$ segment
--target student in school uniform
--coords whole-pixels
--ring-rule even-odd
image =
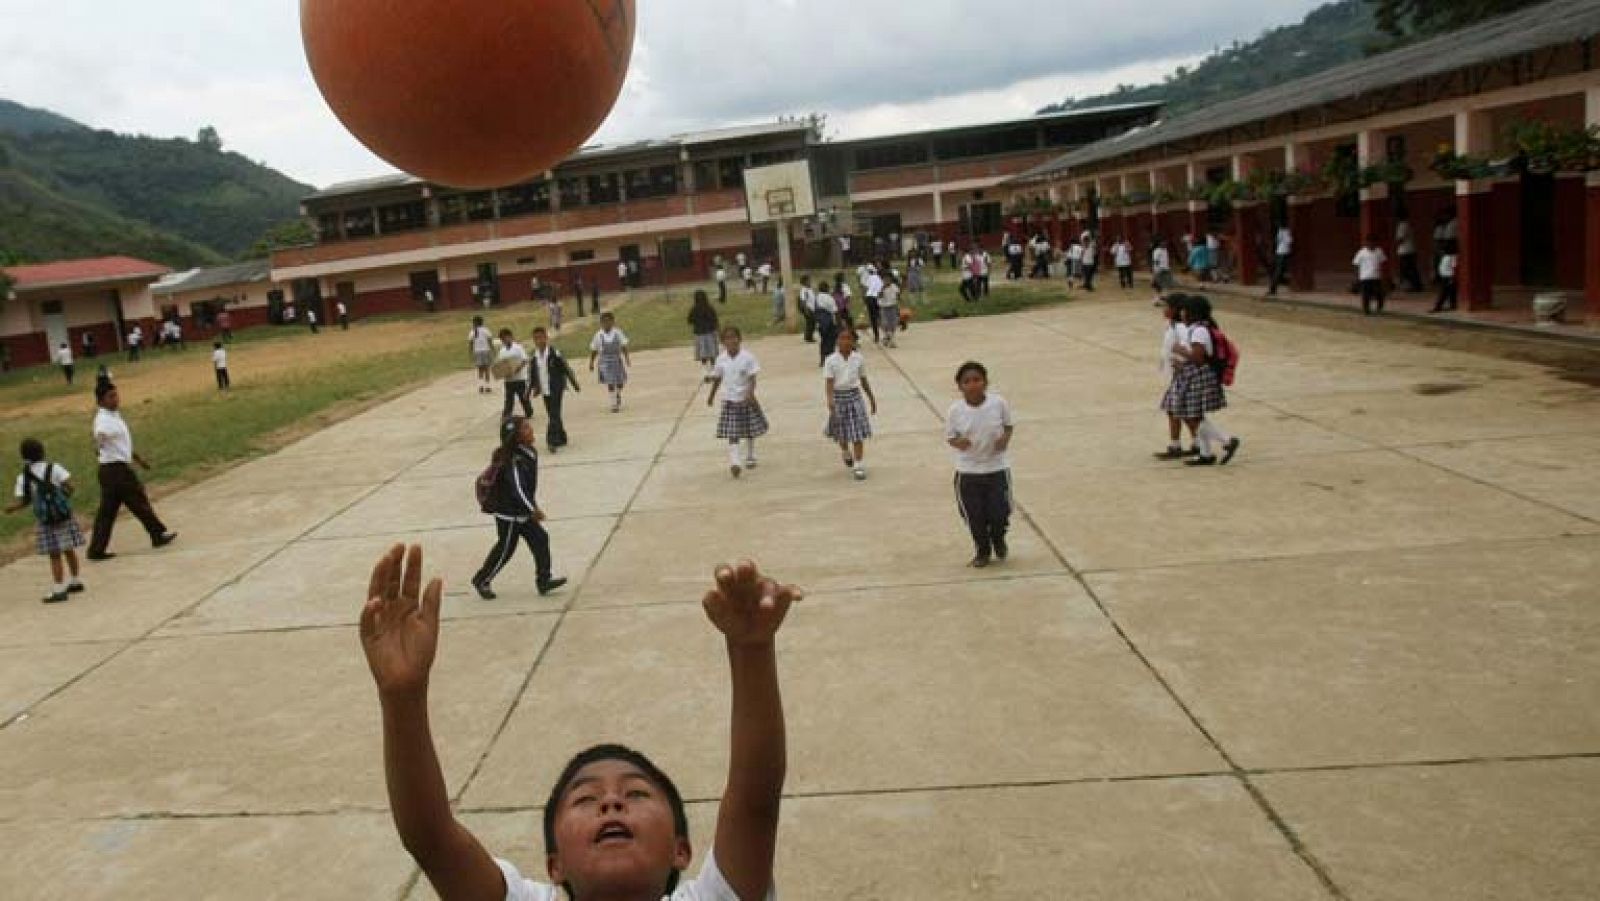
[[[1099,266],[1099,253],[1098,238],[1094,233],[1086,231],[1082,239],[1082,247],[1081,270],[1083,278],[1083,289],[1090,292],[1094,291],[1094,280]]]
[[[1158,240],[1151,252],[1152,281],[1158,302],[1165,293],[1171,291],[1174,285],[1174,281],[1172,273],[1170,252],[1164,241]]]
[[[335,309],[338,322],[342,331],[348,331],[350,323],[348,308],[346,304],[341,300],[336,301]]]
[[[757,468],[756,439],[766,434],[770,428],[756,396],[757,377],[761,370],[759,362],[751,352],[742,348],[742,333],[737,327],[727,326],[722,331],[723,350],[715,365],[707,406],[713,406],[719,389],[723,389],[724,399],[715,435],[729,444],[730,471],[734,478],[739,478],[743,470]],[[741,444],[744,448],[741,460]]]
[[[875,344],[882,344],[880,299],[885,285],[884,278],[876,266],[866,266],[861,282],[863,290],[864,303]]]
[[[764,261],[759,266],[757,272],[760,282],[760,292],[764,294],[769,292],[770,283],[773,276],[773,267],[770,262]]]
[[[1083,257],[1083,245],[1079,239],[1073,238],[1066,251],[1066,279],[1069,290],[1073,287],[1077,279],[1081,278]]]
[[[1184,341],[1174,346],[1174,354],[1182,359],[1163,403],[1163,410],[1185,422],[1193,434],[1200,453],[1184,464],[1188,466],[1227,465],[1235,457],[1242,443],[1241,439],[1224,431],[1211,415],[1227,407],[1224,389],[1210,362],[1215,352],[1213,333],[1218,330],[1208,299],[1197,295],[1188,295],[1180,301],[1179,311],[1184,330]]]
[[[838,303],[828,281],[820,281],[815,294],[813,315],[818,333],[819,347],[819,366],[825,365],[827,358],[834,353],[840,332],[840,320]]]
[[[800,280],[800,285],[797,302],[798,308],[804,322],[803,340],[807,343],[814,343],[816,339],[816,320],[815,316],[816,300],[816,293],[812,286],[810,275],[803,275]]]
[[[1277,296],[1279,287],[1289,283],[1289,271],[1293,253],[1294,235],[1286,222],[1277,228],[1274,242],[1275,246],[1274,265],[1267,296]]]
[[[598,362],[599,381],[606,386],[611,398],[610,412],[620,412],[622,402],[622,393],[628,379],[628,370],[631,366],[631,357],[628,350],[629,338],[616,326],[614,313],[606,312],[601,315],[601,328],[591,340],[589,368],[592,373]]]
[[[214,342],[211,356],[217,385],[219,391],[228,392],[231,388],[231,380],[228,367],[228,354],[222,342],[219,340]]]
[[[494,452],[489,473],[493,480],[484,500],[484,510],[494,517],[498,539],[470,583],[483,600],[495,600],[492,583],[511,559],[519,542],[526,543],[536,560],[536,591],[543,597],[566,584],[567,579],[554,576],[548,534],[542,524],[547,514],[536,502],[538,479],[538,457],[532,423],[527,418],[513,417],[505,420],[500,426],[500,445]]]
[[[1169,443],[1165,451],[1154,454],[1156,459],[1170,461],[1199,455],[1198,444],[1185,451],[1182,445],[1183,420],[1171,412],[1166,412],[1167,398],[1171,394],[1178,370],[1187,360],[1176,351],[1178,346],[1187,344],[1187,329],[1182,322],[1181,306],[1185,299],[1184,295],[1173,293],[1158,299],[1157,304],[1161,309],[1164,321],[1163,335],[1159,360],[1160,370],[1166,378],[1167,386],[1161,405],[1168,421]]]
[[[89,359],[94,359],[97,355],[97,345],[96,340],[93,334],[89,332],[82,333],[81,343],[83,356]]]
[[[1364,315],[1372,315],[1374,305],[1379,313],[1383,312],[1385,302],[1382,279],[1387,257],[1385,253],[1379,246],[1375,235],[1369,235],[1365,245],[1355,255],[1352,264],[1356,269],[1362,308]]]
[[[71,594],[84,591],[85,587],[79,578],[80,568],[77,551],[85,542],[72,510],[70,500],[74,487],[68,469],[46,459],[44,444],[30,437],[19,445],[24,466],[16,481],[14,493],[15,501],[3,511],[9,514],[31,507],[35,520],[37,554],[49,558],[52,577],[52,590],[42,601],[48,604],[65,602]]]
[[[885,280],[878,299],[879,317],[882,328],[883,338],[880,345],[891,348],[896,347],[896,336],[901,326],[901,316],[900,303],[902,291],[898,277],[892,274]]]
[[[472,329],[469,333],[468,340],[469,353],[473,360],[479,382],[478,394],[492,394],[492,367],[495,361],[494,339],[492,333],[485,324],[482,316],[474,316]]]
[[[574,392],[581,392],[575,373],[561,352],[550,344],[548,330],[537,327],[533,333],[534,349],[530,362],[535,377],[530,384],[541,399],[547,413],[547,446],[552,454],[568,444],[568,437],[564,427],[563,412],[564,394],[569,385]]]
[[[135,451],[131,432],[120,413],[120,394],[114,383],[108,379],[97,382],[95,391],[98,408],[93,425],[93,437],[97,450],[100,501],[86,558],[92,561],[108,560],[115,556],[108,549],[117,515],[125,504],[145,529],[154,548],[161,548],[173,542],[178,535],[168,530],[152,508],[143,485],[133,470],[133,464],[148,471],[149,462]]]
[[[1457,273],[1458,258],[1453,248],[1447,248],[1440,253],[1437,268],[1437,280],[1438,292],[1435,305],[1429,312],[1453,311],[1457,309]]]
[[[718,299],[719,303],[726,303],[728,295],[727,288],[727,269],[725,264],[719,261],[716,265],[715,272],[715,280],[718,290],[719,295]]]
[[[856,335],[852,330],[839,334],[839,349],[824,363],[825,397],[829,414],[824,435],[837,443],[841,450],[845,466],[851,469],[856,480],[865,480],[864,451],[865,441],[872,436],[871,415],[877,415],[877,403],[866,375],[864,358],[856,348]],[[867,404],[863,402],[863,392],[870,405],[870,416]]]
[[[1123,290],[1131,290],[1134,286],[1133,263],[1133,250],[1131,245],[1125,237],[1119,237],[1111,248],[1113,261],[1118,273],[1119,285]]]
[[[1012,509],[1010,468],[1008,449],[1014,433],[1014,423],[1010,407],[1001,396],[988,391],[988,372],[981,363],[970,361],[958,368],[956,381],[962,396],[950,406],[946,416],[945,439],[954,452],[956,472],[955,485],[959,511],[973,539],[975,553],[968,566],[986,568],[994,558],[1004,561],[1010,554],[1006,538]]]
[[[64,341],[60,343],[55,355],[55,361],[61,369],[67,385],[73,385],[75,373],[75,361],[69,343]]]
[[[503,368],[504,401],[501,420],[509,420],[512,416],[516,405],[520,404],[524,416],[531,419],[533,413],[529,397],[528,379],[529,375],[529,357],[524,346],[514,340],[514,334],[510,328],[502,328],[499,334],[501,344],[495,362]]]
[[[138,362],[142,351],[143,335],[142,328],[136,324],[130,330],[126,338],[127,355],[130,362]]]
[[[719,318],[706,293],[697,289],[687,320],[694,336],[696,361],[702,366],[703,381],[711,382],[713,366],[719,353],[718,346],[720,330]]]

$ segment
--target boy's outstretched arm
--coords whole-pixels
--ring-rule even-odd
[[[427,698],[429,675],[437,646],[442,583],[435,578],[422,590],[422,548],[396,545],[375,564],[360,624],[360,640],[379,694],[382,711],[386,781],[395,825],[403,843],[445,901],[501,901],[507,894],[501,870],[472,834],[454,819],[430,730]]]
[[[718,867],[742,901],[762,901],[770,892],[782,790],[786,772],[786,736],[775,654],[775,635],[792,604],[803,597],[799,589],[764,578],[754,563],[746,561],[735,567],[721,566],[716,573],[716,587],[705,595],[703,606],[710,620],[725,635],[732,687],[731,745],[728,781],[721,801],[714,847]]]

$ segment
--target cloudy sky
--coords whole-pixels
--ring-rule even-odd
[[[837,138],[1026,116],[1063,96],[1095,94],[1122,82],[1142,84],[1233,40],[1300,19],[1321,0],[1064,0],[1003,4],[972,0],[639,0],[639,35],[632,69],[620,102],[595,140],[607,142],[662,136],[696,128],[768,120],[786,114],[824,111]],[[301,50],[295,0],[0,0],[0,97],[56,111],[96,127],[161,136],[192,136],[203,124],[216,126],[228,147],[317,186],[393,171],[346,134],[316,92]],[[466,0],[398,0],[463,4]],[[991,11],[1018,9],[1009,19]]]

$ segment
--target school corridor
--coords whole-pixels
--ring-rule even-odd
[[[623,412],[612,415],[591,376],[567,403],[571,448],[544,458],[540,491],[565,592],[540,599],[530,558],[518,556],[482,602],[467,583],[495,536],[472,493],[493,444],[499,398],[478,395],[466,370],[162,501],[162,514],[183,538],[162,553],[139,549],[125,528],[118,560],[85,569],[89,592],[59,606],[38,603],[39,559],[9,564],[0,579],[0,898],[429,899],[386,812],[377,702],[355,628],[373,559],[392,542],[419,542],[447,584],[442,640],[432,684],[433,727],[450,792],[485,845],[530,873],[543,873],[539,806],[569,755],[602,739],[651,754],[688,797],[697,868],[708,846],[728,753],[726,657],[698,602],[715,564],[747,556],[809,592],[779,635],[790,761],[776,872],[780,898],[1240,901],[1591,899],[1600,875],[1600,391],[1571,372],[1453,348],[1448,334],[1414,342],[1382,322],[1347,330],[1218,311],[1244,358],[1223,422],[1245,440],[1233,465],[1205,470],[1151,459],[1166,443],[1157,360],[1162,323],[1143,292],[1001,317],[915,324],[895,352],[866,352],[880,407],[865,482],[855,482],[827,442],[815,348],[794,338],[758,342],[760,397],[773,426],[755,470],[733,481],[689,348],[637,354]],[[941,420],[961,361],[981,359],[1016,412],[1012,559],[977,571],[955,506]]]

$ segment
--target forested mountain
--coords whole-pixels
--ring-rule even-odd
[[[12,259],[43,260],[124,253],[179,267],[213,264],[241,257],[268,230],[298,216],[299,200],[314,189],[238,154],[225,151],[215,133],[204,128],[196,140],[151,138],[91,129],[55,114],[0,100],[0,254]]]
[[[1329,69],[1405,43],[1464,27],[1482,19],[1534,5],[1545,0],[1336,0],[1309,13],[1300,23],[1268,30],[1252,41],[1238,41],[1217,50],[1193,67],[1181,67],[1168,75],[1162,83],[1141,86],[1123,85],[1111,92],[1093,97],[1071,98],[1039,111],[1043,113],[1130,102],[1165,101],[1168,118]]]

